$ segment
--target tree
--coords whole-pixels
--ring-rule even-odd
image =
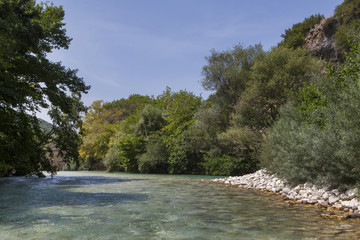
[[[303,183],[307,181],[319,184],[329,184],[333,187],[353,187],[360,184],[359,172],[360,168],[360,100],[360,79],[359,75],[360,67],[360,44],[357,43],[346,57],[343,67],[330,67],[327,78],[320,78],[304,90],[300,98],[295,102],[282,110],[280,119],[269,132],[268,136],[262,148],[261,160],[265,167],[283,177],[293,184]]]
[[[0,4],[0,160],[0,175],[8,174],[15,169],[18,174],[38,174],[42,171],[48,171],[54,174],[55,170],[46,154],[49,149],[44,148],[48,142],[54,143],[64,161],[76,160],[78,156],[77,148],[80,142],[76,132],[81,125],[81,115],[86,109],[81,100],[81,95],[87,92],[90,87],[85,85],[83,79],[77,76],[77,70],[68,69],[59,62],[51,62],[46,55],[55,49],[68,48],[71,40],[66,34],[65,24],[62,22],[64,17],[64,10],[51,4],[44,3],[38,4],[33,0],[2,0]],[[49,109],[49,115],[52,120],[53,126],[51,131],[47,133],[41,131],[39,122],[35,115],[41,108]]]
[[[164,118],[163,117],[163,110],[153,105],[148,105],[140,112],[140,116],[138,121],[135,126],[135,134],[140,136],[141,135],[146,137],[147,138],[152,134],[155,132],[160,130],[165,126],[166,122]]]
[[[276,47],[259,59],[253,63],[251,74],[251,81],[246,89],[240,97],[238,103],[235,107],[235,112],[232,117],[234,122],[241,126],[248,126],[251,128],[263,131],[277,120],[279,110],[292,96],[297,94],[298,90],[313,79],[314,75],[320,74],[322,64],[316,59],[306,55],[304,49],[292,49],[281,47]]]
[[[163,129],[163,137],[169,153],[169,173],[192,173],[196,168],[199,159],[194,151],[193,145],[190,138],[185,134],[194,121],[194,116],[201,104],[201,97],[197,97],[192,93],[187,91],[181,90],[178,92],[171,92],[171,88],[167,88],[162,95],[158,96],[159,106],[164,107],[164,118],[168,124]]]
[[[166,146],[161,137],[161,136],[154,134],[156,135],[152,135],[147,144],[146,148],[146,152],[142,154],[139,158],[138,164],[139,166],[139,171],[142,173],[168,173],[168,161],[169,155]]]
[[[343,50],[348,51],[351,47],[354,41],[359,41],[360,23],[360,0],[345,0],[343,3],[336,7],[335,12],[335,18],[340,25],[337,30],[334,37],[336,42]]]
[[[145,106],[153,101],[153,99],[147,96],[143,96],[138,94],[133,94],[126,99],[122,99],[110,102],[103,102],[102,100],[94,101],[89,110],[85,115],[82,137],[83,142],[79,150],[81,159],[87,162],[89,158],[98,162],[98,166],[102,166],[102,161],[108,152],[112,147],[112,140],[118,131],[123,132],[133,124],[139,121],[139,113]],[[114,150],[111,150],[112,153],[108,156],[114,156]],[[132,130],[126,130],[132,132]]]
[[[213,95],[209,97],[210,101],[214,104],[221,106],[221,119],[224,125],[229,124],[229,116],[232,111],[234,106],[237,102],[240,95],[246,89],[249,80],[250,70],[254,60],[262,56],[264,52],[263,52],[261,44],[257,44],[246,48],[240,45],[237,45],[231,50],[219,52],[212,50],[210,56],[206,58],[208,64],[203,67],[202,72],[203,78],[201,82],[205,90],[216,91]]]

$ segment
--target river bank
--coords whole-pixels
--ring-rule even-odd
[[[107,240],[111,239],[134,240],[157,240],[162,239],[171,240],[190,239],[207,240],[288,239],[296,240],[311,239],[359,239],[360,225],[357,221],[340,222],[336,219],[320,219],[322,210],[314,207],[308,208],[295,204],[286,208],[283,203],[272,196],[259,191],[253,191],[216,184],[208,182],[214,177],[187,175],[163,175],[70,171],[61,171],[52,178],[22,177],[0,178],[0,227],[1,239],[11,240],[34,239],[44,240],[51,239],[90,239]]]
[[[288,203],[302,203],[316,205],[320,207],[327,208],[328,211],[337,211],[337,213],[323,214],[323,217],[337,217],[342,219],[345,218],[360,218],[360,202],[357,196],[357,189],[353,189],[343,192],[338,189],[330,189],[324,186],[317,186],[310,183],[300,184],[295,187],[291,187],[287,184],[286,180],[278,178],[277,176],[269,173],[264,169],[262,169],[254,173],[241,176],[215,179],[211,180],[213,182],[222,183],[232,185],[236,185],[242,188],[260,190],[275,193],[279,195]]]

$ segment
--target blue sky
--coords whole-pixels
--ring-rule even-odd
[[[158,96],[168,86],[175,91],[185,89],[206,98],[210,93],[204,90],[200,84],[202,67],[206,64],[205,57],[209,55],[211,48],[220,51],[230,49],[239,42],[245,46],[262,43],[266,51],[277,44],[281,39],[280,35],[294,24],[313,14],[319,13],[328,16],[332,15],[336,6],[342,3],[342,0],[211,0],[86,0],[54,0],[54,5],[62,5],[65,11],[65,20],[67,33],[73,40],[68,50],[57,50],[48,56],[52,61],[60,61],[67,67],[79,69],[78,75],[84,78],[85,82],[92,87],[89,93],[83,97],[84,104],[89,105],[94,101],[101,99],[108,101],[125,98],[134,93]]]

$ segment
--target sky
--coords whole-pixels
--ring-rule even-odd
[[[205,57],[210,55],[212,49],[218,51],[231,50],[236,44],[241,44],[245,47],[259,43],[263,44],[264,50],[269,50],[282,40],[281,35],[294,24],[302,21],[313,14],[321,13],[327,17],[332,15],[336,6],[342,3],[343,0],[161,0],[52,0],[56,6],[62,5],[65,11],[65,19],[67,35],[73,38],[69,50],[56,50],[47,57],[54,62],[61,61],[64,66],[79,70],[78,76],[83,77],[86,84],[91,85],[89,93],[83,96],[84,103],[88,106],[95,100],[111,101],[127,97],[132,94],[138,94],[156,96],[162,93],[168,85],[173,91],[187,90],[206,99],[211,92],[205,91],[201,85],[201,71],[206,62]],[[45,111],[39,116],[47,121]]]

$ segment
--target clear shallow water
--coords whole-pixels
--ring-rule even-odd
[[[202,177],[149,175],[111,174],[95,172],[60,172],[56,177],[43,179],[33,178],[0,178],[0,239],[156,239],[300,239],[360,239],[360,221],[342,221],[320,218],[322,210],[314,207],[307,208],[302,206],[285,206],[284,202],[260,192],[246,190],[200,181]]]

